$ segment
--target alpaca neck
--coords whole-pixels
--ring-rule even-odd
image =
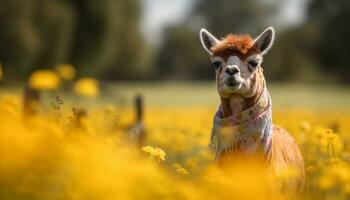
[[[258,100],[262,93],[262,91],[252,97],[248,98],[246,98],[242,96],[232,96],[229,98],[221,98],[221,105],[223,113],[223,117],[228,117],[239,113],[251,107],[255,104],[256,104]]]
[[[251,107],[255,104],[256,104],[259,99],[265,88],[265,82],[264,77],[262,73],[262,69],[261,72],[259,69],[255,75],[252,80],[254,84],[251,90],[251,95],[247,95],[247,96],[242,95],[234,94],[228,97],[220,97],[221,101],[221,105],[223,114],[223,117],[228,117],[239,113]]]

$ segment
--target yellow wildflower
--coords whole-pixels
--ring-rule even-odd
[[[348,165],[338,165],[334,167],[332,167],[332,171],[337,178],[344,183],[346,183],[350,181],[350,171],[348,167],[346,166]]]
[[[155,158],[159,160],[157,161],[165,161],[165,159],[166,153],[161,149],[157,147],[146,146],[142,148],[143,151],[149,154],[152,159]]]
[[[74,92],[82,96],[90,97],[94,97],[98,96],[99,92],[99,84],[97,80],[93,78],[82,78],[75,82],[74,87]]]
[[[72,80],[74,79],[76,75],[76,71],[74,67],[72,65],[66,64],[60,64],[58,65],[57,65],[55,69],[59,75],[61,77],[66,80]]]
[[[57,89],[60,85],[60,80],[58,76],[54,71],[48,70],[38,70],[31,74],[31,75],[29,79],[29,84],[31,88],[39,90],[53,90]]]
[[[336,138],[336,134],[334,133],[332,129],[326,129],[325,132],[326,135],[325,135],[327,139],[332,140]]]
[[[183,168],[177,168],[176,170],[179,174],[184,175],[188,175],[189,174],[187,170]]]
[[[154,148],[150,146],[146,146],[142,148],[143,151],[147,153],[150,153],[151,155],[151,151],[152,152]]]
[[[302,121],[300,125],[300,129],[305,132],[309,131],[311,127],[310,123],[307,121]]]
[[[326,174],[326,175],[321,176],[319,182],[319,187],[323,189],[328,189],[334,185],[334,180],[330,175]]]
[[[184,175],[189,175],[189,172],[178,164],[174,164],[173,166],[179,174]]]
[[[348,182],[345,186],[345,192],[346,194],[350,194],[350,185]]]

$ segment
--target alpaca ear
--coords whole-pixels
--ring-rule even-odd
[[[212,47],[216,45],[219,41],[220,40],[218,40],[210,33],[205,29],[203,27],[200,31],[200,38],[203,48],[210,54],[208,55],[212,55],[214,53],[211,50]]]
[[[275,36],[275,31],[273,27],[269,27],[254,40],[254,45],[261,51],[261,55],[263,55],[267,53],[268,51],[272,46],[274,42]]]

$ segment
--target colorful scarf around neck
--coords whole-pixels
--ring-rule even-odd
[[[259,152],[264,154],[262,155],[269,160],[271,153],[272,138],[273,130],[271,108],[271,99],[266,87],[255,105],[237,114],[235,114],[229,117],[223,118],[223,113],[221,105],[219,107],[214,117],[210,143],[209,147],[215,154],[215,159],[218,160],[219,156],[225,151],[242,153],[247,154],[255,154]]]

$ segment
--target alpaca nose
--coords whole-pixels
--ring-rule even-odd
[[[225,70],[226,73],[232,76],[238,73],[239,71],[238,67],[236,66],[228,66]]]

